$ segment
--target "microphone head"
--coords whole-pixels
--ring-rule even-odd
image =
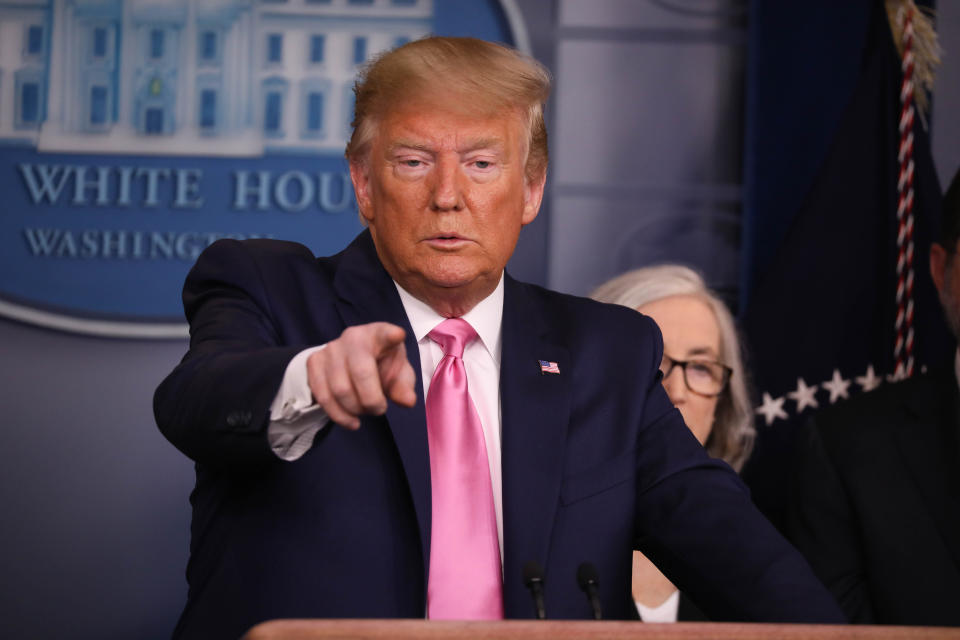
[[[590,562],[582,562],[577,569],[577,581],[580,588],[585,591],[587,590],[588,586],[598,586],[598,582],[599,580],[596,568]]]
[[[541,565],[534,560],[529,560],[524,566],[522,571],[523,581],[527,588],[536,583],[543,583],[543,571]]]

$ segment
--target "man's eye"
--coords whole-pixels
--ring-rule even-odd
[[[402,161],[402,165],[409,167],[414,168],[418,167],[422,165],[422,161],[417,159],[410,159]]]
[[[481,160],[477,160],[474,164],[479,169],[486,169],[488,168],[493,164],[489,161]]]

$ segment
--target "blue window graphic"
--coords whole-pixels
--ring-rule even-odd
[[[216,125],[216,112],[217,92],[212,89],[203,89],[201,93],[200,118],[200,127],[204,129],[213,129]]]
[[[205,61],[214,61],[217,56],[217,33],[213,31],[204,31],[201,36],[201,44],[200,48],[201,52],[201,58]]]
[[[282,62],[282,58],[283,38],[282,34],[268,34],[268,42],[267,61],[270,63],[278,63]]]
[[[332,0],[307,0],[308,5],[309,4],[330,4]]]
[[[34,82],[24,82],[21,88],[21,100],[20,119],[23,124],[33,123],[37,123],[39,119],[40,101],[39,84]]]
[[[38,55],[42,52],[43,46],[43,27],[36,25],[32,25],[28,27],[27,38],[27,53],[31,55]]]
[[[90,96],[90,125],[104,125],[107,121],[107,88],[103,86],[92,86]]]
[[[282,123],[282,93],[273,91],[266,94],[264,129],[266,133],[275,134],[280,134]]]
[[[310,41],[310,59],[312,63],[322,63],[324,59],[325,37],[322,35],[312,35]]]
[[[415,6],[418,0],[392,0],[394,5],[403,6]]]
[[[104,58],[107,54],[107,30],[103,27],[96,27],[93,31],[93,43],[92,50],[94,58]]]
[[[349,0],[349,4],[354,5],[371,5],[373,4],[373,0]]]
[[[163,122],[164,118],[163,109],[154,107],[152,108],[147,108],[145,114],[145,133],[152,135],[163,134]]]
[[[164,34],[163,30],[157,29],[153,29],[150,33],[150,56],[154,59],[161,59],[164,55]]]
[[[405,36],[400,36],[394,39],[394,47],[399,47],[410,42],[410,38]]]
[[[364,37],[355,37],[353,41],[353,60],[354,64],[361,64],[366,60],[367,54],[367,39]]]
[[[312,92],[308,94],[307,107],[307,131],[311,133],[318,133],[322,130],[323,124],[324,95],[320,92]]]

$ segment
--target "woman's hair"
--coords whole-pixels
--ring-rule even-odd
[[[749,383],[744,367],[740,344],[732,315],[723,301],[707,288],[702,278],[693,270],[684,266],[667,264],[633,270],[612,279],[595,289],[589,296],[598,301],[612,303],[636,309],[646,304],[670,297],[684,295],[699,298],[711,308],[716,319],[720,335],[720,360],[733,370],[728,384],[718,398],[712,430],[705,445],[709,455],[722,459],[739,472],[751,453],[756,433],[753,423],[753,413],[749,390]]]
[[[550,75],[544,66],[529,56],[506,46],[473,38],[427,37],[380,54],[364,67],[354,87],[355,100],[353,130],[344,155],[352,162],[364,162],[379,122],[390,109],[406,100],[417,98],[440,100],[468,113],[487,116],[515,110],[524,116],[526,131],[526,173],[528,180],[534,181],[544,174],[548,161],[547,134],[542,107],[550,94]]]

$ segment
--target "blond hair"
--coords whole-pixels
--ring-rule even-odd
[[[592,292],[590,297],[599,301],[617,304],[634,309],[665,298],[683,295],[693,296],[705,302],[714,313],[720,333],[720,360],[733,370],[728,384],[719,397],[714,418],[714,425],[705,445],[709,455],[722,459],[739,472],[751,453],[756,433],[753,421],[753,413],[749,390],[749,383],[744,366],[740,343],[733,317],[726,305],[707,287],[701,276],[688,267],[668,264],[633,270],[607,281]]]
[[[473,38],[427,37],[404,45],[375,57],[363,69],[354,87],[355,101],[352,134],[345,151],[346,158],[352,163],[365,161],[377,126],[391,107],[413,97],[444,94],[457,98],[457,108],[470,113],[489,115],[514,110],[523,115],[527,134],[526,177],[533,182],[544,174],[548,161],[547,133],[543,115],[543,106],[550,93],[550,74],[541,64],[529,56],[506,46]]]

